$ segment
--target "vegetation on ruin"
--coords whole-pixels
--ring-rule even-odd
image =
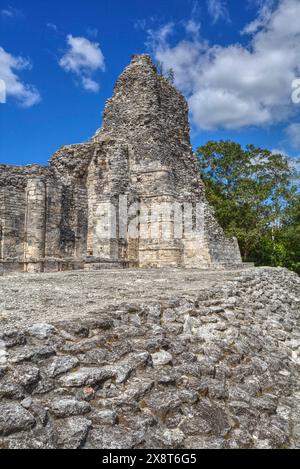
[[[174,85],[175,79],[175,72],[173,68],[168,68],[170,69],[165,70],[164,63],[160,61],[158,61],[156,65],[157,72],[160,77],[162,77],[166,78],[171,85]]]
[[[281,154],[275,154],[268,150],[249,145],[244,148],[239,144],[231,141],[211,141],[199,148],[197,152],[209,202],[214,206],[216,215],[227,235],[237,237],[244,261],[253,262],[257,265],[279,266],[286,267],[300,274],[300,194],[299,180],[295,170],[286,156]]]

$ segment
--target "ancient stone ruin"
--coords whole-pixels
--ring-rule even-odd
[[[226,239],[206,201],[197,161],[190,144],[187,103],[181,94],[163,77],[159,75],[149,55],[133,56],[132,61],[117,81],[113,98],[108,101],[105,108],[102,127],[88,143],[62,147],[51,159],[48,166],[37,165],[21,167],[0,165],[0,268],[5,271],[47,272],[74,269],[92,269],[106,267],[165,267],[219,268],[242,264],[237,240]]]
[[[300,448],[300,277],[286,269],[244,267],[236,240],[226,239],[206,201],[196,159],[190,146],[187,102],[164,78],[158,75],[149,56],[136,56],[117,82],[114,97],[107,103],[101,129],[90,142],[61,148],[46,166],[0,166],[0,265],[6,273],[0,280],[0,449],[175,449]]]

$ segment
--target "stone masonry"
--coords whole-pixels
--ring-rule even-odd
[[[117,81],[113,98],[108,101],[104,111],[102,127],[89,142],[62,147],[51,159],[48,166],[27,166],[23,167],[0,165],[0,269],[6,271],[46,272],[76,269],[92,269],[106,267],[160,267],[219,268],[242,265],[239,248],[236,240],[226,239],[206,201],[204,187],[200,177],[197,159],[190,144],[187,103],[181,94],[163,77],[159,75],[149,55],[136,55]]]
[[[25,275],[14,273],[0,278],[0,449],[76,448],[93,449],[185,449],[300,448],[300,277],[286,269],[256,268],[238,271],[203,271],[196,269],[128,269],[125,276],[124,271],[68,272]]]

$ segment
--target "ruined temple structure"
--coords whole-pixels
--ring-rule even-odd
[[[149,55],[136,55],[117,81],[113,97],[107,103],[104,111],[102,127],[89,142],[62,147],[51,159],[48,166],[31,165],[23,167],[0,165],[0,269],[7,271],[17,271],[33,272],[75,269],[95,269],[107,267],[157,267],[220,268],[243,265],[236,239],[227,239],[207,203],[197,160],[190,143],[187,103],[183,96],[163,77],[159,75]],[[176,213],[172,210],[151,214],[153,203],[157,208],[173,204],[183,208],[186,204],[196,210],[199,204],[205,208],[201,230],[189,230],[183,225],[182,236],[176,236],[174,230]],[[129,207],[129,216],[124,229],[124,220],[117,217],[117,223],[112,221],[111,206],[118,215],[120,200]],[[132,237],[128,228],[132,218],[138,218],[138,234]],[[140,234],[153,229],[156,235],[148,237]],[[193,213],[191,225],[195,217]]]

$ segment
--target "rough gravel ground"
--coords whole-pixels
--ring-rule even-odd
[[[37,275],[15,275],[1,278],[0,367],[0,448],[96,448],[117,449],[140,448],[184,449],[219,448],[300,448],[300,277],[285,269],[265,268],[231,272],[209,272],[170,270],[79,272]]]
[[[239,274],[239,271],[205,271],[170,269],[163,270],[107,270],[91,272],[71,272],[44,274],[16,274],[0,277],[0,327],[26,325],[36,322],[53,321],[82,317],[89,314],[96,313],[110,305],[115,305],[124,302],[138,303],[150,301],[159,301],[168,300],[172,297],[191,297],[196,298],[200,290],[206,289],[215,284],[221,284]]]

